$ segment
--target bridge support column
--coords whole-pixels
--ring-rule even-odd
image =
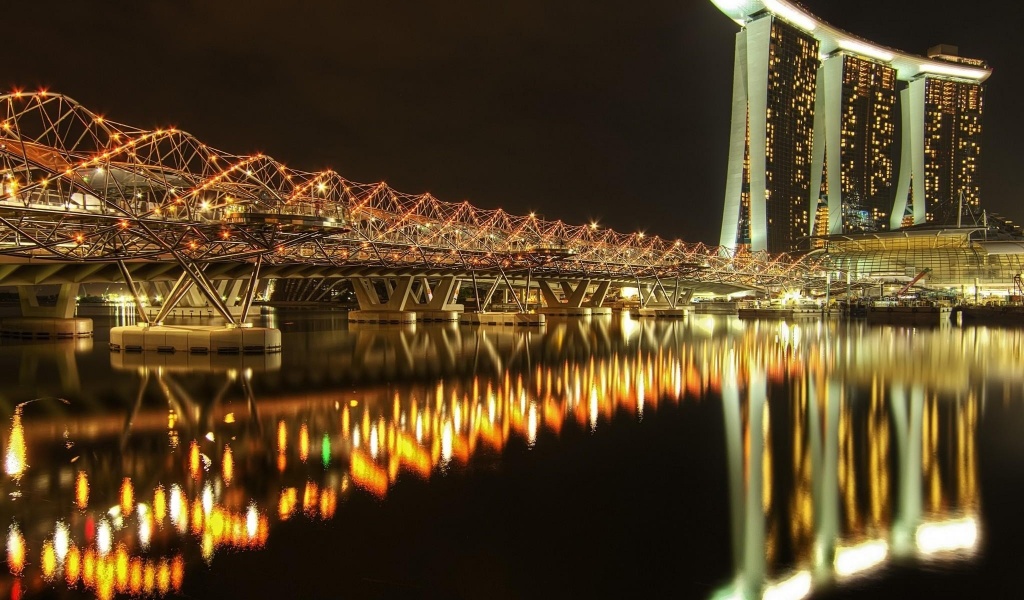
[[[323,281],[322,279],[316,278],[309,278],[304,281],[300,288],[298,295],[298,300],[302,302],[308,302],[313,295],[318,291]]]
[[[254,265],[253,270],[248,281],[247,280],[242,298],[240,314],[240,322],[245,323],[248,317],[249,311],[256,294],[260,282],[259,275],[262,263],[262,255],[258,255]]]
[[[67,339],[93,336],[93,319],[74,317],[80,284],[76,283],[60,284],[55,305],[41,306],[38,301],[36,286],[17,286],[21,311],[21,317],[11,317],[0,320],[0,336],[26,339]]]
[[[256,327],[244,322],[257,284],[262,257],[256,258],[241,309],[241,320],[236,320],[220,295],[231,284],[214,285],[205,272],[207,265],[191,261],[186,257],[173,253],[183,270],[166,296],[158,313],[151,321],[140,325],[111,328],[109,347],[114,352],[139,352],[152,351],[169,353],[186,352],[193,354],[269,354],[281,351],[281,332],[275,328]],[[194,287],[198,287],[202,295],[227,322],[223,325],[193,326],[165,326],[163,322]],[[130,271],[123,265],[122,273],[126,280],[131,281]],[[241,288],[237,283],[232,289]]]
[[[410,301],[411,307],[415,312],[419,321],[441,321],[446,322],[457,321],[464,310],[464,306],[455,302],[462,283],[453,276],[446,276],[439,279],[432,292],[427,277],[420,278],[420,284]]]
[[[77,296],[80,284],[74,283],[70,284],[61,284],[57,295],[56,304],[51,306],[39,306],[36,286],[17,286],[22,317],[74,318]]]
[[[132,277],[129,269],[123,260],[118,260],[117,264],[122,275],[124,282],[131,292],[139,319],[148,324],[150,322],[145,310],[145,307],[139,292],[139,287]]]
[[[169,286],[164,282],[157,282],[152,285],[162,298],[162,302],[158,310],[149,309],[149,320],[156,324],[162,324],[164,320],[170,317],[187,318],[197,318],[212,317],[217,312],[232,326],[245,320],[235,318],[240,311],[234,307],[235,299],[245,280],[223,280],[216,284],[208,279],[204,274],[200,276],[191,271],[202,273],[203,267],[194,264],[190,268],[185,268],[175,283]],[[259,259],[253,269],[258,272]],[[126,281],[131,277],[129,271]]]
[[[564,301],[560,300],[552,286],[552,281],[538,278],[537,282],[545,306],[538,309],[538,313],[553,316],[592,316],[592,311],[591,307],[583,305],[585,295],[590,285],[590,280],[579,281],[574,289],[570,282],[563,280],[559,282],[560,286],[565,297]]]
[[[482,301],[477,300],[478,311],[462,313],[460,323],[467,325],[494,326],[535,326],[540,327],[546,325],[546,315],[539,313],[530,313],[526,311],[526,307],[520,299],[512,282],[504,271],[499,268],[499,272],[491,282]],[[501,309],[497,311],[490,310],[494,294],[501,288],[502,296]],[[474,274],[474,293],[478,295],[480,288]],[[510,302],[510,292],[512,301],[517,308],[509,312]],[[530,290],[527,285],[526,291]]]
[[[236,321],[219,295],[205,271],[210,263],[199,263],[189,259],[176,251],[170,252],[188,277],[209,303],[226,321],[230,325],[237,325]]]
[[[592,316],[609,316],[613,313],[611,307],[602,306],[610,288],[611,282],[606,280],[597,282],[596,288],[589,298],[582,305],[591,308]]]
[[[355,311],[350,311],[348,317],[349,322],[390,323],[415,323],[417,319],[416,312],[406,310],[406,306],[412,295],[412,287],[414,279],[412,276],[402,276],[392,279],[387,277],[383,281],[383,285],[388,297],[386,302],[382,301],[373,281],[366,277],[355,277],[351,278],[352,283],[360,309]]]
[[[639,316],[644,317],[671,318],[683,318],[687,315],[689,303],[694,290],[681,287],[677,278],[674,287],[666,288],[661,279],[655,279],[655,283],[640,287],[640,295],[641,307],[639,311]]]
[[[491,305],[495,293],[499,287],[501,281],[499,278],[495,278],[492,282],[483,300],[480,304],[480,310],[486,311]],[[508,304],[508,288],[504,288],[504,295],[503,304]]]

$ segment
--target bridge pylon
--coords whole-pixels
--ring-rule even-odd
[[[678,276],[672,286],[666,286],[664,280],[656,277],[653,283],[639,286],[640,298],[639,316],[644,317],[683,318],[689,313],[690,301],[693,295],[693,289],[682,285]]]
[[[561,299],[553,287],[553,281],[548,279],[536,279],[544,306],[538,309],[539,313],[551,316],[604,316],[611,315],[611,308],[602,306],[611,282],[606,280],[595,282],[589,278],[576,282],[565,280],[557,280],[562,294]]]
[[[17,286],[21,316],[0,319],[0,336],[24,339],[64,339],[89,337],[93,335],[93,320],[75,316],[77,296],[80,284],[76,283],[64,283],[59,285],[55,303],[51,305],[40,305],[37,293],[37,286],[29,285],[21,285]]]

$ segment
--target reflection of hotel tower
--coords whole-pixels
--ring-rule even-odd
[[[980,398],[973,394],[952,401],[918,386],[874,384],[869,398],[856,398],[838,381],[807,373],[807,385],[797,389],[791,402],[769,402],[767,373],[754,366],[750,371],[745,395],[731,377],[723,378],[723,407],[730,481],[734,576],[711,598],[805,598],[816,590],[874,572],[895,559],[952,560],[972,556],[978,549],[980,497],[976,437]]]
[[[861,40],[816,19],[794,3],[783,0],[712,0],[720,9],[743,27],[736,37],[730,146],[721,241],[724,247],[783,252],[807,249],[806,235],[881,230],[928,222],[955,223],[961,201],[976,208],[980,199],[977,172],[980,148],[983,81],[992,73],[982,61],[957,57],[954,46],[933,47],[928,57],[910,55]],[[900,151],[898,178],[895,174],[897,146]],[[898,147],[895,122],[902,122]],[[896,119],[897,94],[901,113]]]
[[[895,557],[945,558],[977,548],[981,505],[976,434],[984,393],[963,390],[964,382],[999,381],[1011,387],[1023,383],[1018,361],[1024,333],[1011,329],[953,337],[937,332],[920,331],[923,341],[896,343],[882,329],[871,329],[842,343],[857,360],[847,363],[828,331],[785,324],[724,331],[711,319],[684,324],[644,322],[616,329],[578,321],[553,326],[554,335],[498,331],[469,344],[438,334],[438,328],[364,329],[365,341],[342,345],[331,361],[359,374],[341,403],[336,382],[321,388],[306,385],[320,370],[294,367],[275,385],[281,357],[111,354],[113,368],[137,374],[137,402],[108,406],[81,397],[91,411],[67,413],[53,396],[25,411],[17,404],[9,426],[1,426],[0,526],[6,526],[7,573],[0,571],[0,599],[65,589],[94,592],[102,600],[118,594],[151,597],[187,593],[190,569],[220,552],[264,549],[281,520],[330,520],[357,489],[383,499],[402,475],[429,481],[440,469],[498,457],[515,437],[532,446],[572,428],[598,432],[628,414],[637,420],[678,403],[720,402],[727,467],[734,570],[719,597],[803,598],[816,586],[870,572]],[[383,366],[382,355],[402,364],[400,348],[416,348],[417,370]],[[75,345],[46,348],[58,365],[74,364]],[[472,373],[447,371],[450,365],[473,365]],[[22,384],[38,381],[31,370],[21,370]],[[422,379],[423,368],[446,377]],[[912,376],[930,384],[907,383]]]

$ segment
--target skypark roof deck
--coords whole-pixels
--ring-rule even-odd
[[[825,56],[838,51],[845,51],[890,65],[896,69],[898,79],[908,81],[920,75],[935,75],[967,80],[980,83],[986,80],[993,71],[980,61],[962,59],[958,62],[926,57],[883,46],[850,33],[829,24],[815,16],[797,3],[784,0],[711,0],[721,11],[742,26],[766,13],[774,15],[816,38],[820,44],[820,53]]]

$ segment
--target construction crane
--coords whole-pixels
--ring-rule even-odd
[[[925,268],[918,273],[915,277],[896,293],[897,298],[904,294],[920,280],[924,276],[931,271],[931,268]]]

